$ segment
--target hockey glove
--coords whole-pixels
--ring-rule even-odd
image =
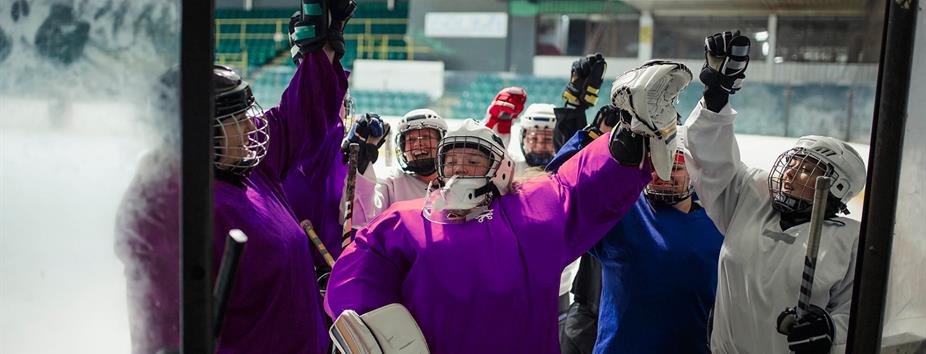
[[[328,33],[328,42],[335,53],[335,60],[339,60],[345,54],[344,28],[355,12],[357,5],[354,0],[333,0],[330,5],[331,21]]]
[[[777,323],[777,329],[779,333],[787,336],[789,348],[793,353],[800,354],[826,354],[830,352],[832,345],[835,332],[835,327],[832,319],[828,313],[823,309],[815,305],[810,304],[807,312],[802,318],[798,318],[796,308],[792,307],[785,310],[778,316]]]
[[[621,118],[621,115],[625,115],[627,120],[631,119],[630,113],[622,110],[612,105],[605,105],[600,108],[592,122],[585,128],[594,138],[612,130],[619,122]]]
[[[599,92],[607,66],[605,59],[600,53],[595,53],[573,62],[572,67],[570,80],[563,92],[563,97],[566,102],[567,107],[586,109],[596,104],[598,98]]]
[[[298,66],[302,60],[304,54],[312,52],[321,49],[327,42],[327,36],[329,31],[328,0],[303,0],[301,10],[295,12],[291,17],[289,24],[289,38],[291,47],[290,52],[294,63]]]
[[[710,111],[718,112],[727,104],[730,94],[734,94],[741,88],[749,60],[750,41],[748,37],[740,35],[739,31],[732,33],[728,31],[705,37],[705,63],[699,76],[700,79],[705,86],[704,96],[707,107]]]
[[[511,127],[513,120],[517,118],[523,110],[527,97],[526,92],[523,88],[514,86],[503,89],[499,92],[487,110],[488,120],[486,124],[487,128],[495,129],[500,134],[510,134]]]
[[[627,166],[641,166],[648,150],[648,140],[645,135],[631,131],[631,123],[632,119],[631,114],[619,114],[619,122],[612,132],[609,148],[612,157],[621,164]]]
[[[383,145],[390,130],[390,126],[382,120],[380,116],[374,113],[367,113],[357,119],[353,125],[342,143],[341,149],[344,156],[345,164],[349,159],[349,146],[353,143],[357,143],[361,146],[357,162],[357,172],[363,174],[369,165],[376,162],[378,158],[378,150]]]

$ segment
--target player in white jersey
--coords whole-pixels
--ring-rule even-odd
[[[741,161],[733,127],[737,114],[729,103],[729,96],[740,88],[748,62],[749,39],[736,33],[725,32],[706,37],[706,63],[699,77],[705,85],[704,96],[687,120],[687,143],[691,156],[687,161],[695,188],[708,214],[725,237],[719,258],[718,281],[710,343],[713,353],[823,353],[844,351],[852,293],[860,223],[835,214],[848,212],[844,205],[861,191],[865,183],[865,165],[858,153],[846,143],[830,137],[808,136],[800,138],[794,147],[784,152],[776,161],[770,172],[748,167]],[[778,334],[779,320],[785,309],[796,305],[801,285],[815,178],[822,175],[832,177],[835,181],[829,192],[825,221],[822,227],[810,312],[784,335]]]
[[[441,116],[429,109],[417,109],[404,114],[395,133],[396,157],[399,165],[384,177],[379,177],[373,168],[358,169],[359,177],[356,181],[355,209],[353,215],[353,227],[360,228],[394,203],[412,199],[423,198],[427,192],[428,185],[436,180],[437,174],[436,160],[438,143],[447,131],[447,124]],[[367,141],[376,145],[382,137],[373,136]],[[384,124],[381,121],[373,124]]]

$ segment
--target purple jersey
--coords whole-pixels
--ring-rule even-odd
[[[280,105],[266,111],[270,141],[266,157],[241,183],[215,180],[214,251],[213,273],[217,273],[229,229],[242,229],[249,238],[241,259],[225,317],[225,321],[217,352],[222,353],[325,353],[330,347],[320,295],[316,283],[311,245],[297,221],[283,192],[282,181],[295,167],[295,162],[318,153],[331,143],[327,140],[333,130],[342,129],[337,121],[341,102],[347,88],[347,76],[339,64],[333,65],[321,50],[306,55],[281,99]],[[129,202],[123,204],[146,210],[123,212],[127,217],[119,223],[131,230],[123,230],[117,249],[124,258],[139,258],[127,263],[146,267],[137,271],[152,279],[151,288],[129,298],[141,303],[133,306],[151,311],[140,316],[144,332],[150,345],[133,344],[137,353],[167,347],[179,348],[179,266],[178,239],[176,225],[178,198],[176,186],[167,189],[160,183],[143,185],[139,193],[134,186],[128,193],[145,196],[149,187],[167,201],[136,206]],[[145,215],[147,219],[137,220],[137,215]],[[167,220],[163,224],[147,220]]]
[[[432,353],[487,353],[492,352],[559,353],[557,329],[557,305],[560,276],[564,268],[599,241],[633,204],[650,178],[650,168],[624,167],[613,160],[608,151],[608,137],[597,140],[563,165],[556,175],[539,177],[520,184],[512,193],[495,199],[482,216],[462,224],[440,224],[431,222],[422,216],[423,199],[396,203],[358,233],[355,242],[344,251],[333,270],[326,299],[326,309],[333,318],[348,308],[363,313],[391,303],[400,303],[409,309],[424,333]]]

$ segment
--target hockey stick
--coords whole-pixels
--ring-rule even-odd
[[[317,234],[314,230],[312,224],[310,220],[306,219],[299,223],[310,240],[314,245],[321,255],[325,261],[329,268],[333,268],[335,261],[324,245]]]
[[[821,176],[815,180],[815,188],[811,216],[808,243],[806,253],[801,285],[797,308],[797,315],[799,319],[804,317],[808,310],[812,293],[812,289],[819,246],[829,191],[832,184],[832,178]]]
[[[230,295],[233,286],[238,264],[248,238],[245,233],[238,229],[230,230],[226,239],[225,249],[223,254],[213,295],[214,299],[213,309],[214,323],[214,336],[217,341],[220,336],[225,313]]]
[[[352,226],[352,218],[355,192],[356,176],[360,146],[358,143],[351,143],[349,146],[348,173],[346,183],[346,190],[344,200],[345,200],[343,229],[341,246],[343,251],[353,240],[351,236]]]

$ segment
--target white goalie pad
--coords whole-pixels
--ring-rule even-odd
[[[339,315],[329,331],[331,337],[337,350],[344,354],[428,354],[429,352],[424,336],[410,312],[401,304],[393,303],[374,310],[362,315],[352,310],[346,310]]]

